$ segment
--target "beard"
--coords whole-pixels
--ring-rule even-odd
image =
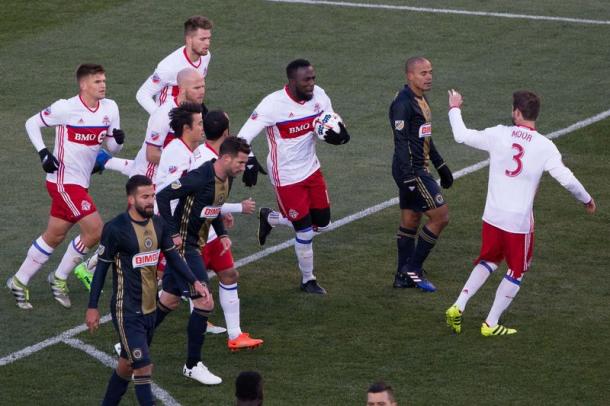
[[[142,207],[135,205],[134,207],[138,214],[145,218],[152,218],[154,214],[154,206],[148,206]]]
[[[313,97],[313,93],[311,94],[307,94],[303,92],[302,92],[297,88],[296,87],[295,91],[297,98],[300,100],[308,101],[312,99]]]

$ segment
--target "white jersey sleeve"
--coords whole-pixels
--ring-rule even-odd
[[[571,170],[564,165],[560,153],[555,145],[551,142],[552,147],[550,147],[551,151],[549,159],[546,162],[544,168],[554,178],[579,201],[585,204],[589,203],[592,198],[580,182],[573,174]]]
[[[40,129],[42,127],[53,127],[64,124],[67,120],[69,113],[69,108],[67,100],[61,99],[55,102],[50,106],[31,117],[26,122],[26,130],[29,138],[37,151],[44,149],[46,147],[44,143]]]
[[[494,132],[493,128],[480,131],[466,128],[462,118],[461,111],[459,108],[452,108],[449,112],[449,119],[455,141],[459,143],[464,143],[469,146],[485,151],[489,151],[490,147],[490,133]]]
[[[141,86],[137,92],[136,97],[139,104],[151,115],[157,109],[158,105],[155,98],[167,85],[171,79],[171,72],[170,72],[158,68]]]
[[[176,138],[169,143],[162,151],[160,161],[157,169],[155,183],[157,192],[161,190],[188,172],[193,160],[193,153],[180,138]]]
[[[271,96],[268,96],[262,100],[252,113],[240,130],[237,136],[246,140],[250,144],[257,135],[267,127],[275,125],[275,120],[272,107],[273,103],[269,100]]]

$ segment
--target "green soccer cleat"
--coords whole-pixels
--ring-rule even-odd
[[[461,333],[462,313],[456,305],[452,305],[451,307],[447,309],[446,313],[446,322],[448,326],[452,329],[454,333],[459,334]]]
[[[481,327],[481,334],[484,336],[496,336],[511,335],[517,333],[517,329],[508,328],[499,324],[493,327],[490,327],[484,322]]]
[[[75,267],[73,272],[77,279],[81,281],[87,291],[91,291],[91,285],[93,277],[93,273],[88,270],[86,262],[83,262],[76,267]]]
[[[47,280],[51,288],[52,293],[54,297],[63,307],[67,308],[71,308],[71,302],[68,294],[69,290],[67,286],[67,281],[56,277],[53,270],[48,276]]]
[[[29,290],[27,286],[21,283],[14,275],[7,280],[6,286],[11,292],[16,301],[16,305],[21,309],[28,310],[33,308],[29,301]]]

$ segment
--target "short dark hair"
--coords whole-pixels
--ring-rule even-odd
[[[530,121],[534,121],[537,119],[540,109],[540,98],[535,93],[528,91],[517,91],[513,93],[513,110],[517,109],[521,112],[524,119]]]
[[[229,155],[232,157],[236,157],[240,153],[250,154],[251,150],[250,146],[245,139],[233,136],[228,136],[223,142],[220,147],[219,153],[219,157],[225,155]]]
[[[391,386],[382,381],[380,381],[373,383],[369,388],[367,392],[368,393],[378,393],[387,392],[390,401],[395,402],[395,399],[393,389]]]
[[[295,74],[298,69],[311,66],[311,64],[308,60],[304,59],[296,59],[288,64],[286,68],[286,74],[288,79],[293,79]]]
[[[134,195],[138,188],[142,186],[149,186],[153,185],[152,180],[144,175],[135,175],[130,177],[126,184],[126,194],[129,196]]]
[[[257,404],[262,404],[263,396],[263,387],[262,376],[257,371],[243,371],[237,376],[235,383],[235,395],[238,401],[254,401],[258,400],[262,402]],[[251,405],[253,403],[247,402]]]
[[[191,34],[199,29],[211,30],[213,27],[213,22],[206,17],[198,15],[197,16],[193,16],[186,20],[184,24],[184,36]]]
[[[203,123],[205,135],[206,139],[213,141],[219,139],[223,134],[229,127],[229,121],[225,112],[221,110],[209,111],[205,116]]]
[[[424,62],[428,61],[425,57],[421,56],[415,56],[407,59],[405,63],[405,73],[409,72],[413,67],[415,64]]]
[[[193,124],[193,115],[198,113],[202,113],[202,108],[200,104],[189,102],[183,102],[177,107],[172,109],[169,113],[170,123],[170,128],[174,131],[174,136],[178,138],[182,137],[183,133],[183,129],[184,125],[192,128]]]
[[[102,73],[105,73],[105,70],[102,65],[85,63],[78,66],[76,70],[76,76],[77,82],[86,76]]]

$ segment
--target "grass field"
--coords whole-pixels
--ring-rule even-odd
[[[435,142],[454,171],[482,160],[484,155],[452,142],[446,114],[446,89],[456,87],[465,95],[464,119],[469,127],[482,128],[509,121],[511,92],[522,87],[541,93],[544,102],[538,129],[546,134],[609,109],[609,25],[365,8],[249,1],[164,2],[152,1],[4,2],[0,14],[0,72],[4,87],[0,93],[1,187],[5,192],[0,227],[0,282],[17,270],[32,240],[43,231],[48,213],[48,199],[38,158],[24,131],[24,120],[57,99],[75,95],[73,72],[79,62],[102,62],[108,71],[108,96],[118,102],[127,141],[121,157],[134,157],[142,141],[147,117],[135,100],[135,92],[161,58],[182,44],[181,23],[192,14],[205,14],[216,22],[206,97],[209,106],[228,110],[235,133],[261,98],[284,85],[284,66],[295,57],[307,57],[316,66],[318,79],[349,126],[353,141],[342,147],[319,144],[318,152],[329,187],[335,221],[397,195],[389,170],[393,148],[386,107],[403,83],[402,66],[407,55],[425,54],[434,64],[435,84],[429,95],[433,116]],[[556,140],[565,161],[597,200],[599,212],[588,217],[580,205],[547,175],[538,193],[536,247],[533,269],[504,320],[521,330],[516,336],[496,340],[482,339],[477,330],[489,307],[501,276],[498,272],[469,304],[462,336],[452,336],[444,324],[444,310],[453,302],[476,257],[487,181],[485,169],[458,179],[446,194],[452,220],[425,266],[439,290],[435,295],[390,288],[395,265],[395,233],[399,210],[394,206],[316,238],[316,274],[330,295],[312,298],[298,292],[299,277],[292,249],[284,250],[241,268],[240,292],[243,329],[265,339],[265,346],[252,352],[228,353],[224,337],[206,337],[205,363],[226,381],[218,387],[206,388],[181,377],[187,314],[185,308],[170,316],[157,333],[153,349],[154,381],[182,405],[231,405],[234,379],[242,369],[258,369],[265,378],[266,405],[362,405],[367,385],[381,377],[395,386],[399,404],[609,404],[610,346],[608,269],[609,185],[610,119],[605,120]],[[111,370],[94,358],[61,342],[0,367],[0,405],[50,404],[75,405],[99,404]],[[65,243],[31,282],[32,312],[19,311],[6,290],[0,297],[0,359],[83,323],[87,294],[71,280],[73,308],[66,311],[53,301],[44,278],[64,255]],[[604,20],[610,20],[610,5],[604,1],[419,1],[373,0],[369,3]],[[105,220],[124,210],[123,176],[108,172],[93,178],[91,192]],[[240,218],[233,235],[236,259],[260,252],[255,240],[255,218]],[[251,196],[261,205],[274,205],[273,192],[265,178],[251,191],[238,184],[232,193],[235,201]],[[117,335],[108,323],[95,335],[79,333],[75,337],[110,355]],[[290,233],[277,228],[267,244],[274,245],[290,238]],[[253,143],[258,156],[266,155],[267,144],[261,135]],[[137,404],[131,388],[123,404]],[[222,325],[222,311],[218,308],[212,319]]]

